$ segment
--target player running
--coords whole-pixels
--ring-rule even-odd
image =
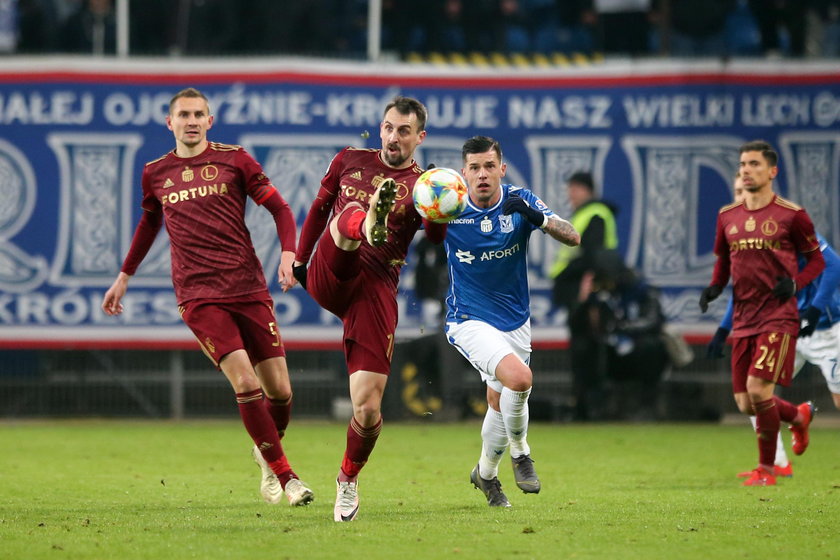
[[[778,172],[776,152],[765,141],[752,141],[741,146],[739,167],[745,192],[744,201],[723,207],[718,214],[714,250],[717,257],[711,284],[702,291],[699,303],[702,312],[707,311],[709,302],[717,298],[732,276],[734,301],[732,367],[733,391],[738,407],[744,414],[756,414],[759,455],[758,465],[744,482],[746,486],[775,485],[774,464],[780,421],[792,423],[794,453],[803,454],[808,444],[808,430],[814,411],[812,403],[802,403],[798,407],[774,395],[776,385],[788,386],[792,378],[796,339],[800,327],[795,295],[797,291],[808,284],[822,272],[824,264],[811,220],[805,210],[775,194],[772,183]],[[797,257],[800,253],[807,261],[801,271],[797,265]]]
[[[121,302],[131,278],[150,249],[164,221],[170,239],[172,279],[181,317],[197,338],[204,353],[225,375],[235,392],[241,419],[254,442],[253,457],[262,470],[261,492],[267,503],[278,504],[285,492],[290,505],[305,505],[313,500],[313,492],[294,474],[280,443],[290,419],[292,393],[284,349],[261,264],[256,255],[244,218],[248,196],[273,215],[282,250],[278,276],[284,292],[294,285],[292,273],[296,232],[292,211],[254,159],[242,147],[209,142],[206,136],[214,121],[206,96],[192,87],[175,94],[165,123],[175,136],[176,149],[145,165],[142,177],[143,212],[120,273],[103,298],[102,308],[107,315],[118,315],[124,310]]]
[[[840,409],[840,370],[837,365],[840,354],[840,293],[837,288],[840,283],[840,258],[824,238],[817,234],[820,250],[825,261],[825,269],[817,278],[797,293],[797,302],[801,323],[795,354],[793,378],[799,373],[806,362],[811,362],[819,368],[825,378],[836,408]],[[731,298],[722,321],[707,349],[707,357],[712,358],[722,358],[725,341],[732,329],[733,303]],[[774,476],[793,476],[793,467],[788,458],[780,433],[778,438],[774,466]],[[734,196],[736,203],[744,200],[743,184],[738,173],[734,183]],[[754,430],[756,426],[755,415],[749,415]],[[799,267],[805,266],[805,259],[799,256]],[[739,473],[740,477],[748,477],[751,471]]]
[[[506,172],[499,143],[491,138],[476,136],[466,141],[462,148],[463,174],[467,181],[469,198],[466,210],[449,225],[445,243],[450,282],[447,298],[446,332],[448,341],[472,363],[487,386],[487,408],[481,432],[483,445],[478,464],[469,475],[473,485],[484,493],[490,507],[511,507],[497,476],[502,457],[509,444],[516,484],[524,493],[538,493],[542,487],[533,465],[527,438],[529,416],[528,401],[532,386],[532,373],[529,365],[531,350],[530,314],[526,256],[530,234],[539,229],[566,245],[575,246],[581,239],[570,223],[557,217],[535,194],[524,188],[500,183]]]

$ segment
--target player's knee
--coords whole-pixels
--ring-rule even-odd
[[[275,401],[288,401],[292,398],[292,393],[290,385],[281,386],[273,385],[263,385],[263,391],[266,397]]]
[[[261,389],[261,386],[258,379],[253,375],[249,375],[245,374],[245,375],[236,376],[230,380],[233,388],[236,393],[246,393]]]
[[[518,368],[513,374],[509,376],[505,386],[512,391],[521,392],[529,390],[532,385],[532,372],[526,365],[521,368]]]
[[[738,411],[745,415],[750,415],[754,414],[754,411],[752,406],[751,403],[743,403],[739,402],[738,405]]]
[[[354,404],[354,416],[359,423],[364,427],[372,426],[378,422],[380,415],[380,406],[378,402],[365,401],[364,403]]]

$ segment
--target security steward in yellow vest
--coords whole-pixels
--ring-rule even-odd
[[[568,196],[573,212],[569,220],[581,235],[581,245],[573,250],[560,249],[549,274],[554,278],[553,303],[568,310],[569,346],[575,404],[573,414],[575,420],[599,420],[608,416],[608,398],[606,382],[609,377],[609,347],[605,337],[591,333],[589,329],[581,328],[580,322],[575,320],[585,301],[589,300],[589,292],[581,288],[584,277],[591,278],[596,271],[602,255],[615,251],[618,245],[615,218],[615,208],[608,203],[594,198],[594,186],[592,176],[589,172],[577,172],[570,177],[568,183]]]
[[[581,244],[576,247],[561,246],[549,271],[549,276],[554,279],[553,300],[554,305],[570,309],[576,304],[580,281],[584,273],[594,267],[593,260],[599,251],[617,249],[618,245],[615,217],[616,209],[611,203],[594,198],[594,186],[592,175],[587,172],[576,172],[568,179],[568,195],[573,211],[569,221],[581,235]]]

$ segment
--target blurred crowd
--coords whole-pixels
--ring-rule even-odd
[[[382,0],[382,49],[400,55],[435,52],[580,53],[639,56],[747,56],[840,57],[840,0]],[[366,55],[368,0],[248,0],[129,0],[130,53],[136,55],[194,55],[198,56],[280,54],[362,58]],[[116,49],[115,0],[0,0],[0,53],[74,53],[113,54]]]

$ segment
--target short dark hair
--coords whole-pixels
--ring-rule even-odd
[[[739,154],[742,154],[746,152],[757,151],[762,153],[762,155],[771,167],[776,166],[778,162],[778,154],[769,143],[763,140],[753,140],[742,145],[739,149]]]
[[[405,115],[416,114],[417,132],[424,131],[427,119],[427,111],[424,105],[416,99],[404,96],[396,96],[385,108],[383,112],[383,117],[391,109],[395,107],[400,114]]]
[[[169,113],[171,114],[175,104],[178,99],[183,98],[201,98],[207,103],[208,107],[208,114],[209,112],[209,101],[205,95],[197,89],[192,87],[188,87],[180,91],[170,100],[169,109]]]
[[[500,163],[502,160],[502,150],[498,141],[490,137],[477,135],[469,139],[463,144],[462,151],[462,160],[465,162],[468,154],[477,154],[486,152],[492,149],[496,152]]]
[[[590,192],[594,192],[594,183],[593,178],[591,173],[586,171],[577,171],[570,176],[567,182],[571,184],[571,183],[575,183],[583,186],[587,188]]]

